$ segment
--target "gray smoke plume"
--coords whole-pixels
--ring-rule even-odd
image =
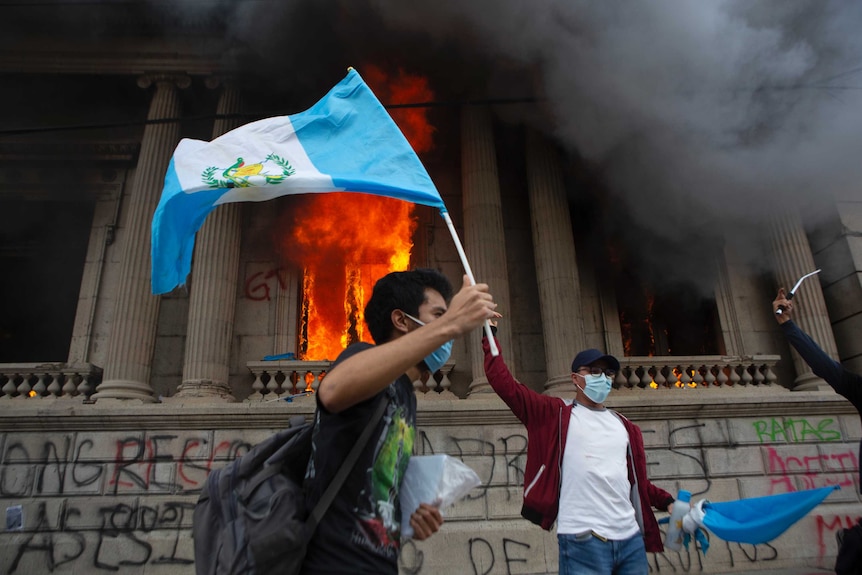
[[[372,1],[389,26],[463,43],[465,38],[488,58],[515,61],[532,70],[549,115],[548,129],[568,149],[599,169],[609,192],[625,207],[612,233],[631,235],[626,244],[643,246],[642,266],[672,274],[662,262],[673,252],[701,267],[696,253],[721,234],[747,245],[750,258],[763,259],[761,232],[769,210],[791,202],[804,206],[817,199],[862,196],[862,3],[850,1],[785,0],[724,0],[720,1],[652,0],[645,2],[450,0],[405,3],[395,0]],[[649,250],[644,240],[648,235],[659,236],[655,249]],[[693,277],[692,270],[681,267],[680,277]]]
[[[607,193],[621,206],[622,233],[656,234],[695,250],[698,237],[710,235],[748,236],[763,225],[771,208],[791,202],[802,204],[825,197],[859,197],[862,174],[862,3],[850,0],[654,0],[639,2],[580,0],[334,0],[278,3],[239,3],[234,33],[271,61],[308,73],[308,63],[341,73],[344,65],[365,57],[408,62],[434,77],[436,91],[490,98],[532,95],[541,99],[544,115],[541,128],[599,173]],[[523,122],[535,122],[535,116],[523,116]]]
[[[707,212],[758,220],[770,203],[792,196],[803,198],[858,190],[862,176],[862,33],[862,4],[848,1],[709,1],[664,0],[645,2],[544,1],[537,2],[436,0],[426,3],[377,0],[373,2],[392,26],[432,34],[471,34],[475,46],[491,56],[512,59],[534,67],[553,120],[555,135],[569,148],[602,167],[612,185],[639,215],[668,217],[667,209],[678,203],[688,208],[700,204]]]
[[[260,90],[277,92],[281,101],[311,103],[343,75],[345,67],[366,62],[391,63],[428,76],[441,99],[537,97],[544,118],[525,113],[519,120],[538,125],[600,174],[608,191],[638,224],[661,231],[691,223],[695,213],[700,226],[757,226],[771,206],[789,199],[804,201],[825,196],[858,197],[862,168],[862,2],[851,0],[603,0],[149,0],[116,5],[67,2],[7,9],[7,14],[29,17],[9,32],[21,34],[57,11],[55,27],[74,22],[85,36],[123,34],[115,22],[144,22],[143,6],[166,17],[150,28],[172,38],[183,26],[204,29],[212,22],[223,25],[232,44],[251,48],[253,59],[240,50],[225,54],[226,63],[265,81]],[[96,17],[111,15],[111,27]]]

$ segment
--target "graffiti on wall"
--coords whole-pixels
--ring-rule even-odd
[[[249,450],[251,445],[241,440],[223,441],[214,446],[208,458],[203,461],[193,455],[209,441],[205,437],[190,438],[185,440],[178,456],[172,454],[164,446],[173,444],[177,436],[173,435],[150,435],[146,437],[134,436],[118,440],[116,455],[111,466],[112,471],[108,484],[114,494],[123,488],[137,488],[149,491],[155,488],[162,491],[198,491],[212,468],[214,460],[230,461]],[[171,470],[175,464],[176,472],[172,479],[170,473],[158,473],[160,464]]]
[[[195,496],[214,465],[221,465],[248,451],[252,445],[242,439],[228,439],[213,444],[209,433],[198,436],[139,433],[115,437],[112,450],[102,447],[101,451],[113,453],[105,458],[91,438],[76,438],[74,434],[62,435],[40,442],[9,441],[4,451],[4,465],[0,466],[0,496],[8,500],[26,498],[35,503],[26,507],[31,516],[26,529],[17,533],[13,553],[2,552],[4,573],[29,572],[24,566],[38,564],[40,570],[54,571],[85,560],[96,569],[111,571],[151,564],[190,565],[193,561],[188,546]],[[167,499],[151,499],[149,495],[165,495]]]
[[[56,572],[85,568],[101,571],[142,572],[145,565],[175,565],[178,573],[191,573],[192,555],[190,531],[195,495],[212,469],[246,452],[251,445],[241,437],[214,442],[210,433],[117,434],[97,446],[92,438],[58,434],[40,442],[7,438],[4,463],[0,468],[0,496],[9,502],[29,501],[26,529],[0,537],[0,569],[3,573]],[[859,463],[854,449],[820,449],[815,443],[841,440],[836,421],[796,419],[758,420],[751,425],[748,445],[758,445],[764,460],[764,484],[778,493],[835,483],[851,488]],[[429,435],[420,428],[416,452],[431,455],[437,450],[472,463],[483,482],[463,504],[484,511],[505,501],[504,518],[518,518],[526,459],[527,437],[516,426],[491,438],[462,434]],[[544,570],[549,551],[537,548],[542,536],[524,538],[493,531],[486,534],[471,532],[447,551],[446,558],[460,572],[486,575]],[[686,470],[684,482],[699,485],[694,494],[708,492],[715,482],[708,458],[709,449],[735,450],[738,446],[734,441],[706,440],[703,422],[667,428],[666,437],[652,436],[652,443],[665,446],[651,448],[650,473],[669,478],[668,468]],[[703,572],[718,559],[733,566],[770,563],[780,559],[780,546],[731,544],[713,538],[708,556],[694,543],[689,549],[649,555],[651,573]],[[855,522],[852,515],[814,515],[812,545],[817,545],[820,558],[834,553],[834,532]],[[406,542],[400,560],[402,573],[419,574],[436,572],[421,543]],[[809,451],[787,447],[802,442],[810,443]],[[645,429],[645,437],[657,431]]]
[[[800,490],[812,489],[832,485],[838,485],[844,488],[855,489],[853,476],[858,472],[859,465],[856,452],[848,450],[827,454],[804,455],[800,456],[792,455],[781,455],[773,446],[767,446],[767,472],[770,477],[770,494],[777,492],[789,492],[797,490],[796,481],[800,482]]]
[[[199,490],[216,461],[229,461],[248,451],[252,445],[243,440],[223,440],[210,449],[208,436],[188,437],[179,442],[177,435],[146,435],[144,433],[117,438],[113,457],[100,461],[91,439],[82,439],[76,443],[71,435],[46,441],[32,454],[25,444],[17,441],[9,444],[5,451],[5,459],[15,463],[0,466],[0,497],[24,497],[34,495],[55,495],[82,493],[92,486],[97,492],[103,478],[108,478],[105,493],[117,494],[134,491],[174,493],[179,492],[193,493]],[[199,454],[202,450],[209,454],[203,459]]]
[[[824,442],[835,442],[841,440],[841,432],[833,427],[838,423],[833,418],[825,418],[813,425],[807,418],[771,418],[753,422],[754,429],[761,443],[773,443],[777,442],[796,443],[811,441]]]
[[[117,571],[122,567],[138,567],[148,564],[165,564],[189,565],[194,562],[187,549],[180,550],[181,542],[188,539],[188,526],[195,503],[187,501],[168,501],[155,505],[119,503],[97,507],[97,512],[102,524],[93,531],[77,523],[87,511],[78,506],[66,503],[61,507],[58,523],[54,524],[44,501],[37,505],[35,527],[22,538],[10,560],[5,572],[10,575],[17,572],[33,572],[26,568],[19,569],[29,559],[28,565],[41,565],[51,573],[67,564],[86,559],[93,568],[108,571]],[[158,530],[161,536],[158,552],[147,539],[149,535]]]
[[[244,294],[247,299],[254,301],[270,301],[273,288],[276,286],[283,290],[287,289],[286,276],[286,271],[281,268],[273,268],[268,270],[256,272],[248,276],[244,283]]]

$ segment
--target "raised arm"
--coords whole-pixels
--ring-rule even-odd
[[[847,370],[838,362],[833,359],[820,348],[815,341],[792,321],[793,307],[793,302],[786,297],[782,287],[773,303],[773,310],[782,309],[783,314],[775,314],[776,319],[789,342],[817,376],[822,378],[837,392],[848,399],[858,407],[862,404],[862,377]]]
[[[483,338],[484,360],[485,373],[491,386],[519,420],[526,425],[529,420],[534,417],[538,418],[549,417],[559,409],[559,400],[550,396],[540,394],[530,389],[516,380],[505,363],[502,352],[497,356],[492,356],[487,338]],[[496,347],[500,348],[499,340]]]
[[[444,303],[437,319],[420,328],[411,330],[403,313],[393,311],[393,323],[398,335],[389,341],[351,356],[335,367],[322,379],[318,392],[318,398],[322,406],[329,412],[338,413],[374,396],[403,374],[407,373],[414,380],[420,375],[417,365],[428,355],[446,342],[461,336],[476,328],[492,317],[496,306],[486,284],[469,285],[469,281],[465,275],[463,287],[452,299],[447,309]]]

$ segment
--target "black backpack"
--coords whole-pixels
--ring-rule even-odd
[[[310,515],[306,513],[302,485],[311,452],[312,425],[304,423],[290,427],[271,436],[223,468],[211,471],[204,485],[193,514],[193,532],[196,575],[294,575],[301,569],[306,547],[320,520],[351,470],[383,414],[387,401],[384,393],[374,415]]]

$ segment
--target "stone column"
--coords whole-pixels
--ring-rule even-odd
[[[586,338],[584,332],[579,279],[573,233],[568,203],[557,149],[541,135],[531,130],[527,136],[527,180],[530,206],[533,243],[547,369],[546,394],[555,395],[561,392],[571,395],[571,363],[574,355],[585,347]]]
[[[196,238],[190,289],[189,313],[182,384],[178,388],[177,398],[204,398],[210,401],[236,401],[229,386],[230,348],[233,334],[240,256],[242,203],[230,203],[219,206],[207,217]],[[239,90],[229,82],[223,88],[217,107],[217,114],[229,114],[239,112],[241,107]],[[215,121],[212,135],[213,139],[238,126],[241,122],[237,119],[220,118]]]
[[[150,230],[153,215],[161,194],[166,169],[179,138],[179,124],[175,121],[160,123],[153,121],[179,118],[180,108],[177,88],[186,88],[190,83],[189,77],[161,75],[142,77],[138,82],[141,89],[156,85],[147,118],[149,122],[144,130],[138,161],[123,226],[117,234],[123,243],[115,305],[105,362],[103,381],[97,388],[93,398],[99,401],[107,399],[133,399],[154,403],[153,391],[149,383],[160,299],[151,292]]]
[[[789,291],[800,277],[817,269],[799,213],[794,207],[776,212],[770,222],[770,239],[775,265],[775,278],[777,283]],[[809,334],[830,357],[838,358],[837,349],[819,279],[817,275],[806,280],[794,295],[794,302],[799,302],[794,308],[793,318],[803,331]],[[792,354],[797,375],[794,390],[828,389],[828,385],[814,374],[811,369],[793,349]]]
[[[733,286],[750,281],[748,277],[740,277],[731,266],[729,259],[735,257],[731,246],[726,243],[723,252],[719,254],[717,264],[717,282],[714,291],[718,316],[725,348],[726,356],[738,356],[746,354],[745,344],[740,323],[740,314],[746,311],[738,309]]]
[[[464,220],[464,244],[467,257],[477,282],[488,284],[504,318],[499,323],[497,335],[503,350],[507,353],[512,368],[511,325],[508,316],[511,312],[510,305],[502,208],[491,112],[485,107],[468,106],[462,108],[461,117],[462,185]],[[484,372],[484,358],[481,345],[481,333],[477,330],[469,336],[473,380],[470,385],[470,393],[492,392]]]

